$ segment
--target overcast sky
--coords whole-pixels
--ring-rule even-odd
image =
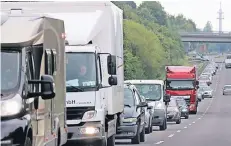
[[[176,15],[182,13],[185,17],[190,18],[196,23],[198,28],[203,28],[205,25],[207,21],[211,21],[213,26],[214,31],[218,31],[219,30],[218,13],[217,13],[220,7],[220,0],[160,0],[160,1],[162,5],[169,14]],[[222,4],[222,9],[224,13],[223,27],[223,31],[231,31],[231,0],[221,0]],[[140,3],[142,1],[140,1],[136,3]]]

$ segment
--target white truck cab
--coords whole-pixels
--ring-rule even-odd
[[[55,3],[52,6],[64,11],[57,13],[56,14],[52,8],[47,14],[56,18],[64,20],[66,33],[66,44],[65,48],[66,54],[66,107],[68,131],[68,142],[82,141],[80,142],[99,145],[108,145],[112,146],[116,143],[114,141],[117,128],[122,122],[122,114],[124,106],[124,86],[123,57],[123,13],[120,9],[110,2],[85,2]]]
[[[125,83],[130,83],[136,86],[137,89],[139,90],[140,94],[144,96],[148,102],[148,105],[154,107],[152,112],[153,114],[152,126],[159,126],[160,130],[166,130],[167,128],[167,109],[166,102],[169,102],[169,97],[167,96],[165,96],[165,90],[164,81],[162,80],[126,80]]]

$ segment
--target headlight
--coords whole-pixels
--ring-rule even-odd
[[[162,105],[163,104],[159,103],[155,106],[155,109],[162,109]]]
[[[13,100],[9,99],[11,100],[7,100],[1,101],[1,117],[16,115],[17,114],[21,111],[22,105],[21,103],[17,101],[12,99]]]
[[[84,134],[88,134],[91,135],[99,133],[99,128],[95,127],[85,127],[80,129],[80,133]]]
[[[137,122],[137,118],[126,118],[122,120],[124,121],[122,122],[127,123],[136,123]]]
[[[82,119],[85,120],[93,118],[96,114],[98,112],[94,111],[89,111],[85,112]]]

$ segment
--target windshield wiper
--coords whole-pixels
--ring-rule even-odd
[[[126,104],[124,104],[124,106],[131,107],[130,105]]]
[[[72,89],[76,89],[76,90],[81,92],[85,91],[81,88],[74,86],[73,86],[69,84],[66,85],[69,85],[65,87],[71,87]]]

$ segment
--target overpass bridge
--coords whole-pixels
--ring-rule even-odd
[[[217,32],[180,32],[180,34],[182,42],[202,42],[206,43],[204,42],[211,43],[231,43],[231,32],[221,32],[223,33]]]

